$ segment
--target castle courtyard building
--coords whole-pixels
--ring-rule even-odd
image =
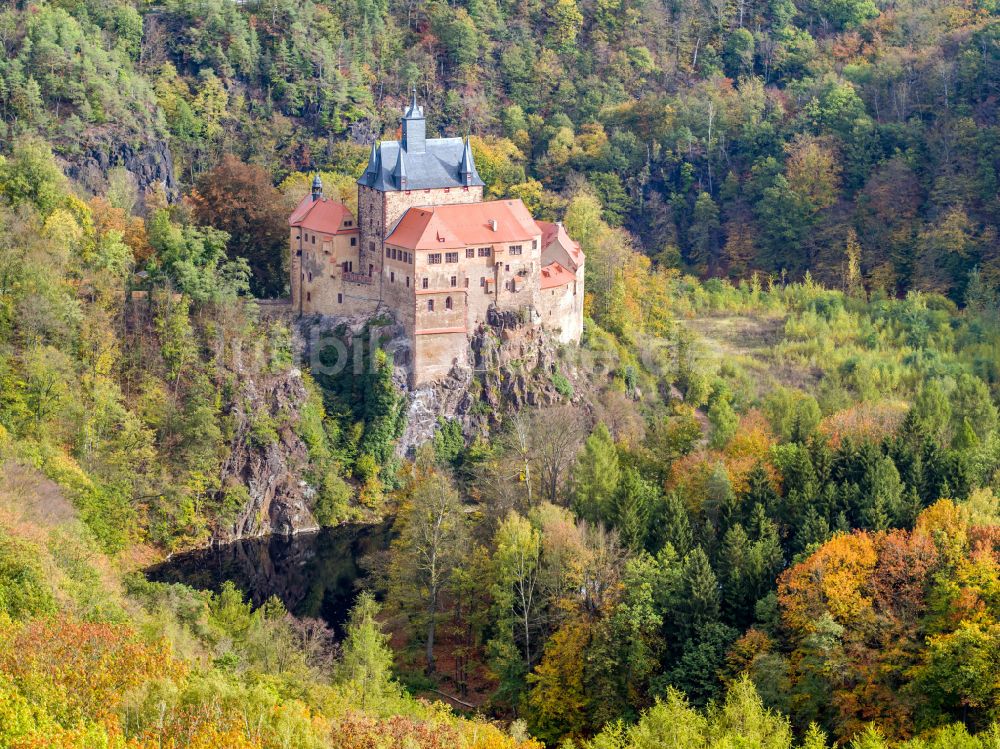
[[[521,200],[483,201],[484,184],[476,169],[470,143],[460,138],[427,138],[424,113],[415,96],[403,115],[401,140],[373,144],[365,171],[358,181],[358,217],[354,217],[344,204],[324,198],[319,177],[290,217],[291,285],[293,307],[302,315],[355,316],[389,308],[405,330],[409,346],[410,384],[415,387],[437,380],[468,359],[469,337],[487,318],[487,310],[515,311],[530,324],[544,329],[563,342],[578,342],[582,333],[584,254],[561,225],[535,221]]]

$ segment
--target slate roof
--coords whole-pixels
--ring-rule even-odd
[[[426,139],[426,146],[423,153],[411,153],[401,148],[399,141],[386,141],[372,147],[374,158],[370,156],[368,165],[358,184],[386,192],[390,191],[481,186],[485,184],[476,170],[471,151],[461,138]],[[405,184],[401,182],[399,172],[404,172],[406,179]],[[467,168],[467,178],[462,175],[463,167]],[[402,153],[402,167],[398,166]]]
[[[385,141],[373,145],[365,172],[358,180],[358,184],[385,192],[390,191],[447,188],[485,185],[476,169],[470,145],[461,138],[424,138],[425,125],[423,108],[417,105],[415,95],[402,120],[403,136],[402,141]]]

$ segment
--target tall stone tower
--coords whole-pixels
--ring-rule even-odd
[[[360,221],[359,271],[374,275],[382,273],[385,250],[385,239],[409,207],[482,202],[484,183],[476,170],[469,142],[460,138],[427,138],[423,107],[418,104],[414,88],[411,102],[401,120],[401,141],[384,141],[372,146],[366,170],[358,182],[358,213]]]

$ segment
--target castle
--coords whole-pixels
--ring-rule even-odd
[[[445,376],[455,364],[467,361],[469,335],[486,320],[488,309],[518,312],[529,324],[543,328],[563,342],[578,342],[582,333],[584,286],[584,253],[560,224],[535,221],[521,200],[483,200],[484,183],[477,172],[468,138],[426,138],[426,120],[415,94],[402,119],[401,140],[373,144],[365,171],[358,181],[358,217],[342,204],[324,197],[320,176],[289,218],[292,304],[299,315],[355,316],[389,308],[404,328],[409,346],[410,386],[417,387]]]

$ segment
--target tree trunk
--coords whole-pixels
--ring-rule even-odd
[[[427,634],[426,651],[426,659],[427,663],[426,674],[433,674],[435,670],[434,650],[434,646],[436,623],[436,595],[433,594],[429,610],[429,621]]]

